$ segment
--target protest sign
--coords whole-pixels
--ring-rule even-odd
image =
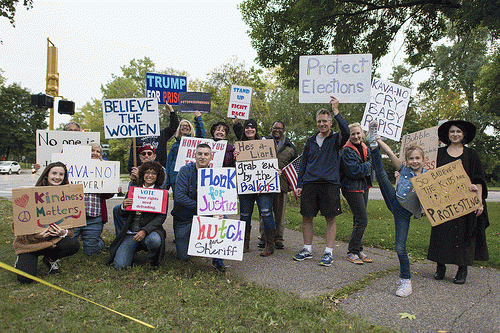
[[[244,86],[232,85],[230,94],[228,110],[227,117],[230,118],[248,119],[251,105],[251,101],[253,88]]]
[[[299,61],[299,103],[329,103],[331,96],[335,96],[341,103],[365,103],[369,101],[370,97],[370,89],[372,65],[372,54],[345,54],[343,55],[322,55],[300,56]]]
[[[63,149],[63,145],[88,145],[91,143],[100,143],[100,132],[88,132],[66,131],[36,130],[36,161],[43,168],[52,162],[51,157],[53,153],[61,153]]]
[[[414,188],[428,218],[432,226],[435,226],[448,221],[465,215],[478,209],[482,204],[477,192],[473,192],[469,190],[471,182],[463,167],[461,159],[429,171],[411,179]]]
[[[187,92],[187,78],[183,76],[177,76],[153,73],[146,73],[146,97],[156,99],[158,104],[162,104],[179,105],[179,92]]]
[[[423,167],[428,170],[436,169],[437,151],[439,146],[438,129],[438,125],[430,128],[419,131],[409,134],[404,135],[401,140],[400,161],[405,162],[405,157],[406,151],[409,146],[416,145],[423,149],[424,153],[424,163]]]
[[[127,206],[126,209],[128,211],[136,211],[156,213],[166,214],[167,209],[168,205],[168,191],[166,190],[152,188],[134,187],[129,187],[128,198],[132,198],[133,202],[131,206]]]
[[[278,159],[267,159],[265,160],[256,160],[236,162],[237,182],[237,188],[238,194],[263,193],[280,193],[280,185],[278,173]]]
[[[222,219],[200,216],[194,216],[191,229],[188,251],[188,255],[193,256],[207,257],[225,259],[237,260],[241,261],[243,258],[243,244],[245,232],[245,222],[236,220]]]
[[[224,215],[237,214],[238,210],[238,198],[236,186],[236,172],[235,168],[198,168],[197,201],[197,215]]]
[[[236,157],[236,161],[243,161],[265,159],[272,159],[277,158],[276,150],[274,140],[251,140],[247,141],[237,141],[234,145],[236,151],[237,149],[240,153]]]
[[[195,92],[180,92],[179,95],[179,112],[192,112],[197,111],[206,113],[210,113],[211,103],[211,93]]]
[[[364,114],[361,123],[361,128],[368,131],[369,123],[373,120],[377,120],[378,124],[378,135],[397,141],[400,141],[402,130],[411,93],[411,89],[386,81],[381,80],[374,77],[371,85],[370,101],[366,105]]]
[[[117,193],[120,182],[120,162],[116,161],[103,161],[95,159],[91,159],[91,146],[73,146],[63,145],[63,153],[56,153],[52,154],[52,160],[59,161],[66,165],[68,172],[68,177],[71,184],[83,184],[84,193]]]
[[[212,152],[212,160],[209,165],[210,168],[218,168],[222,167],[224,159],[227,144],[226,140],[215,141],[211,139],[199,138],[195,138],[183,136],[181,139],[177,155],[176,163],[174,167],[174,171],[179,171],[182,166],[187,164],[191,162],[195,162],[195,158],[196,148],[199,144],[204,143],[208,144],[211,148]]]
[[[41,187],[12,189],[14,236],[33,234],[42,232],[52,224],[55,224],[64,229],[72,228],[86,225],[85,202],[84,200],[83,187],[80,183],[75,185],[45,186]]]
[[[160,136],[160,128],[158,106],[157,98],[129,98],[127,99],[108,99],[102,100],[102,105],[105,137],[106,139],[117,138],[128,138],[150,136]]]

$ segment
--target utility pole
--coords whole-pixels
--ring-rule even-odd
[[[46,94],[55,97],[59,96],[59,84],[58,61],[58,54],[57,49],[53,43],[47,37],[47,64],[46,87]],[[53,106],[50,110],[49,126],[49,130],[54,130],[54,110]]]

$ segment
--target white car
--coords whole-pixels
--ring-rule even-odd
[[[9,175],[13,173],[14,172],[18,174],[22,173],[21,172],[21,167],[18,162],[14,161],[0,161],[0,173],[8,173]]]

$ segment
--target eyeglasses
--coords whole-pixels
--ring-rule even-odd
[[[191,126],[187,124],[184,124],[179,127],[183,128],[191,128]]]
[[[158,174],[154,171],[151,171],[149,170],[144,173],[146,175],[151,175],[155,176]]]
[[[146,151],[148,152],[144,151],[146,152],[141,152],[140,155],[143,156],[152,156],[154,153],[151,151]]]
[[[284,130],[284,128],[280,127],[272,127],[272,130]]]

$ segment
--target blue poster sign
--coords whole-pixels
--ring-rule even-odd
[[[146,98],[156,98],[159,104],[179,105],[179,92],[187,92],[187,78],[182,76],[177,76],[153,73],[146,73]]]
[[[179,112],[192,112],[196,111],[208,113],[210,112],[211,104],[211,93],[195,92],[184,92],[179,94],[179,98],[180,102],[179,107]]]

